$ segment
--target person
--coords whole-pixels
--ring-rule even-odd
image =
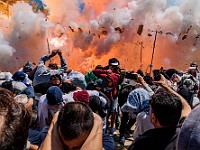
[[[84,75],[81,73],[77,71],[70,69],[69,69],[64,72],[62,80],[65,82],[66,81],[70,80],[73,85],[79,87],[84,90],[86,89],[86,86],[85,75]]]
[[[136,138],[140,135],[144,133],[146,131],[153,128],[153,126],[151,122],[150,121],[150,108],[149,101],[151,97],[151,95],[147,90],[142,87],[138,87],[130,92],[128,96],[127,101],[121,108],[121,111],[124,112],[128,112],[133,120],[136,116],[136,126],[134,132],[134,138]]]
[[[70,83],[66,82],[62,82],[62,78],[60,74],[53,74],[55,75],[51,75],[50,78],[50,82],[46,82],[38,84],[39,85],[34,86],[35,93],[41,93],[43,95],[44,93],[45,95],[49,87],[54,86],[58,86],[61,90],[64,93],[68,93],[72,91],[79,90],[80,88],[75,86]]]
[[[177,89],[177,92],[187,100],[189,104],[192,108],[199,103],[198,93],[199,89],[199,82],[196,77],[192,75],[192,73],[193,71],[197,72],[194,70],[191,70],[188,74],[184,74],[181,78],[181,80]]]
[[[117,128],[115,121],[116,123],[118,108],[118,97],[117,99],[118,93],[118,87],[120,80],[120,75],[117,71],[117,73],[113,73],[111,69],[112,67],[113,69],[112,65],[114,65],[118,67],[119,63],[118,61],[116,62],[109,61],[109,65],[107,67],[111,66],[109,67],[111,68],[106,68],[106,67],[103,69],[98,68],[92,71],[93,74],[98,78],[103,79],[103,87],[102,92],[107,96],[110,101],[110,108],[109,112],[107,116],[107,128],[110,133],[114,135],[116,134],[116,126]],[[111,124],[109,128],[108,123],[110,116],[111,118]],[[94,83],[96,82],[94,81],[93,81]],[[96,78],[95,80],[97,80]]]
[[[49,82],[50,80],[50,75],[56,74],[60,74],[64,73],[65,70],[67,70],[67,66],[68,67],[66,62],[63,56],[62,57],[62,52],[59,50],[53,50],[52,53],[44,56],[40,59],[39,64],[37,67],[37,68],[34,74],[33,85],[34,86],[44,82]],[[51,62],[48,67],[45,66],[45,62],[48,60],[49,60],[56,55],[57,54],[58,54],[60,58],[61,64],[61,68],[58,68],[58,65],[55,63]]]
[[[120,63],[118,59],[116,58],[110,58],[108,62],[108,66],[104,67],[108,70],[110,70],[114,73],[120,74],[120,68],[119,67]]]
[[[193,61],[190,63],[190,67],[194,67],[192,68],[194,69],[199,73],[198,65],[197,62]]]
[[[0,94],[3,95],[7,96],[8,97],[14,97],[14,93],[9,90],[5,88],[0,87]]]
[[[0,86],[2,86],[2,83],[6,81],[12,80],[12,73],[8,72],[0,72]]]
[[[3,150],[24,150],[27,144],[27,140],[29,127],[31,120],[31,116],[28,110],[22,104],[15,102],[14,98],[11,96],[6,96],[2,94],[0,94],[0,111],[1,109],[0,116],[1,120],[0,127],[0,149]]]
[[[67,102],[66,98],[64,101],[63,97],[64,97],[62,92],[59,87],[55,86],[51,86],[48,90],[46,95],[41,96],[38,106],[38,119],[40,130],[47,126],[50,126],[51,121],[55,113],[61,109],[65,104],[65,103],[70,101],[69,98]],[[73,101],[72,99],[71,101]]]
[[[31,61],[27,61],[25,65],[21,68],[18,70],[21,71],[27,74],[33,70],[32,66],[32,62]]]
[[[18,70],[18,71],[23,72],[27,75],[26,76],[24,80],[26,83],[32,84],[32,79],[30,75],[28,74],[31,74],[32,70],[33,72],[32,62],[31,61],[27,61],[25,65],[23,67]]]
[[[97,114],[102,118],[103,122],[103,146],[104,150],[113,150],[115,149],[115,145],[113,137],[106,133],[105,134],[106,124],[106,110],[104,105],[100,97],[95,95],[91,96],[90,97],[89,105],[93,112]]]
[[[120,89],[118,97],[118,101],[120,108],[126,103],[129,93],[137,87],[137,83],[128,76],[126,75],[130,72],[126,72],[125,78],[124,79],[121,85],[121,89]],[[129,133],[133,132],[131,130],[131,128],[134,124],[136,120],[136,118],[133,118],[129,116],[129,113],[121,111],[122,116],[121,119],[121,124],[119,129],[120,135],[119,142],[120,144],[124,144],[125,140],[125,130],[129,132]]]
[[[181,128],[180,133],[178,136],[177,143],[177,150],[198,150],[200,146],[200,139],[199,135],[200,123],[200,116],[199,118],[200,110],[200,105],[199,105],[195,107],[184,121]]]
[[[88,149],[99,150],[103,148],[102,145],[102,120],[97,114],[93,113],[91,109],[87,104],[80,102],[69,102],[59,111],[61,112],[56,113],[53,119],[47,135],[44,141],[40,147],[39,150],[53,150],[74,149]]]
[[[169,150],[176,149],[176,143],[178,134],[180,130],[180,126],[176,126],[179,125],[179,121],[185,118],[191,111],[191,109],[186,100],[168,86],[167,82],[164,76],[160,74],[161,78],[159,81],[154,81],[155,84],[157,84],[167,91],[165,91],[155,93],[152,97],[150,101],[150,117],[151,121],[155,128],[147,131],[137,138],[135,140],[131,146],[130,145],[129,150],[158,149],[162,149]]]
[[[17,100],[18,98],[20,102],[22,102],[22,98],[23,96],[24,100],[23,102],[28,109],[32,110],[32,108],[34,101],[35,93],[33,88],[30,84],[25,81],[26,76],[27,75],[23,72],[18,71],[14,73],[12,77],[12,80],[6,81],[2,83],[2,87],[7,89],[13,92],[16,96],[15,99]]]

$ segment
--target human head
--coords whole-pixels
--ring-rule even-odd
[[[53,75],[51,75],[50,78],[50,84],[53,86],[61,86],[59,85],[63,82],[62,81],[61,75],[57,74]]]
[[[119,65],[120,65],[119,61],[115,58],[110,58],[112,59],[109,59],[108,63],[109,69],[113,70],[111,71],[114,72],[119,72],[120,70]]]
[[[57,123],[58,131],[60,138],[65,147],[68,147],[68,149],[80,149],[83,144],[89,135],[93,127],[94,123],[94,117],[91,109],[88,105],[81,102],[69,102],[60,110]]]
[[[60,88],[56,86],[52,86],[47,90],[46,99],[47,97],[47,102],[48,104],[53,106],[54,105],[58,105],[62,103],[63,101],[62,94],[63,96],[63,94]]]
[[[48,66],[50,69],[55,70],[53,69],[58,69],[58,67],[57,63],[53,62],[50,62]]]
[[[96,90],[101,91],[104,87],[104,83],[103,79],[99,78],[95,81],[96,89]]]
[[[187,73],[191,75],[196,78],[197,76],[197,72],[198,74],[197,70],[192,67],[189,68]]]
[[[94,96],[90,96],[90,100],[89,105],[93,112],[98,114],[100,117],[104,118],[106,115],[106,113],[104,109],[103,108],[102,103],[99,96],[93,95]]]
[[[103,69],[103,66],[102,65],[98,65],[94,68],[97,69]]]
[[[153,95],[150,101],[151,115],[151,120],[152,124],[156,127],[162,126],[165,127],[174,127],[177,125],[180,118],[181,117],[182,105],[181,101],[179,97],[171,93],[165,92],[165,91],[163,92],[159,92]],[[159,126],[158,125],[159,123]]]
[[[153,84],[153,78],[149,75],[147,75],[143,77],[145,82],[150,85]]]
[[[27,142],[29,126],[30,124],[31,118],[30,114],[23,105],[14,101],[13,97],[10,97],[0,94],[0,120],[1,118],[0,125],[0,149],[3,150],[24,150],[25,147]]]
[[[4,95],[8,97],[14,97],[14,93],[9,90],[5,88],[0,87],[0,94]]]
[[[75,91],[73,94],[73,99],[76,101],[85,102],[83,103],[89,104],[89,95],[87,91],[86,90],[82,90],[80,91]]]
[[[27,73],[31,71],[32,71],[32,63],[33,62],[29,61],[23,66],[23,72]]]
[[[18,71],[14,73],[12,77],[13,80],[16,81],[22,81],[20,82],[24,81],[25,77],[26,79],[26,74],[24,72]]]
[[[190,63],[190,67],[195,67],[197,70],[198,66],[197,62],[193,61]]]
[[[144,74],[142,70],[138,69],[136,73],[137,73],[143,77],[144,77]]]

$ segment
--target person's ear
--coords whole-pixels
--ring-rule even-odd
[[[157,120],[157,119],[154,113],[152,111],[151,113],[151,117],[150,115],[151,121],[151,122],[154,126],[156,124]]]

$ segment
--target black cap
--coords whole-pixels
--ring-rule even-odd
[[[109,65],[114,66],[118,66],[120,64],[118,60],[115,58],[111,58],[110,60],[109,58],[109,63],[108,61]]]

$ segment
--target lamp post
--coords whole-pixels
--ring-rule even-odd
[[[157,36],[158,31],[156,29],[155,34],[155,36],[153,45],[153,49],[152,53],[151,62],[149,68],[150,66],[150,74],[151,76],[153,65],[153,61],[155,49],[156,44]]]

